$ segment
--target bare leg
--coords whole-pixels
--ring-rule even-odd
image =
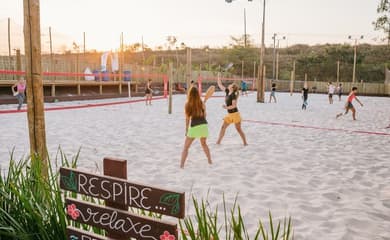
[[[241,137],[244,145],[245,146],[249,145],[247,144],[245,135],[243,131],[242,130],[241,126],[241,122],[235,124],[236,129]]]
[[[211,164],[212,164],[212,162],[209,148],[206,141],[207,141],[207,138],[200,138],[201,145],[205,153],[208,160],[208,163]]]
[[[356,120],[356,112],[355,108],[351,108],[353,119],[354,120]]]
[[[185,144],[184,142],[184,147],[182,153],[180,167],[183,168],[184,168],[184,164],[186,160],[188,155],[188,151],[191,145],[194,140],[194,138],[192,138],[186,137]]]
[[[273,96],[275,104],[277,102],[276,98],[277,97]]]
[[[17,96],[18,101],[18,105],[17,110],[20,110],[24,101],[24,98],[22,94],[20,92]]]
[[[220,144],[223,137],[224,137],[225,133],[226,130],[229,125],[229,124],[224,121],[222,126],[221,127],[218,140],[217,143],[218,144]]]
[[[346,115],[348,113],[349,109],[348,107],[345,107],[345,110],[344,115]],[[343,114],[344,113],[340,113],[336,115],[336,119],[342,116]]]

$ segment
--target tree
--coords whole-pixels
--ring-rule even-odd
[[[378,18],[373,24],[375,26],[375,30],[383,30],[385,34],[387,34],[388,47],[389,45],[390,47],[390,0],[380,0],[380,2],[377,8],[377,12],[380,16]]]
[[[140,43],[135,43],[127,45],[126,46],[125,44],[124,49],[127,53],[127,51],[132,52],[136,52],[140,50],[142,46],[142,44]]]
[[[176,56],[176,67],[180,66],[179,65],[179,63],[178,50],[177,52],[178,48],[177,46],[176,48],[175,46],[177,42],[177,37],[175,36],[168,36],[167,39],[167,41],[169,45],[169,50],[171,50],[174,46],[175,48]]]
[[[169,45],[169,50],[174,47],[177,41],[177,37],[175,36],[168,36],[167,39],[167,41]]]
[[[238,37],[230,36],[232,43],[230,45],[231,47],[236,48],[245,47],[245,41],[247,47],[251,47],[253,45],[249,34],[245,34]]]

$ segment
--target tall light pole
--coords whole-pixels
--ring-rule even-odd
[[[272,78],[273,80],[277,79],[276,74],[277,76],[277,66],[276,68],[277,63],[276,58],[277,60],[277,51],[279,48],[279,42],[280,40],[284,40],[287,38],[284,36],[280,38],[276,37],[279,35],[276,33],[274,33],[272,38],[273,40],[273,67]],[[277,45],[276,43],[277,41]]]
[[[247,33],[246,29],[247,31],[246,26],[246,10],[244,7],[244,46],[246,49],[247,45]]]
[[[278,38],[277,41],[276,59],[276,71],[275,76],[276,78],[274,79],[278,80],[279,74],[279,52],[280,44],[279,46],[280,40],[285,40],[286,38],[284,35],[282,38]]]
[[[260,70],[259,78],[257,82],[257,102],[261,102],[264,103],[265,94],[264,93],[264,58],[265,46],[264,42],[265,38],[265,16],[266,0],[263,0],[263,11],[262,30],[262,38],[260,54],[260,63],[259,72]]]
[[[208,46],[206,46],[205,51],[207,52],[208,56],[208,71],[211,71],[211,54],[210,56],[211,52],[210,47]]]
[[[355,83],[356,77],[356,65],[357,51],[357,47],[358,41],[359,39],[363,39],[365,37],[362,35],[358,38],[354,38],[351,36],[347,37],[351,40],[354,40],[354,58],[353,69],[353,73],[352,82]]]
[[[272,38],[273,40],[273,61],[272,76],[273,81],[275,78],[275,67],[276,63],[275,65],[276,55],[276,38],[277,34],[275,33],[274,33]]]
[[[262,19],[262,28],[261,39],[260,58],[260,62],[258,72],[259,70],[259,77],[257,80],[257,102],[265,103],[264,102],[264,90],[265,86],[264,81],[264,61],[265,43],[264,45],[265,37],[265,16],[266,0],[263,0]],[[234,0],[225,0],[225,2],[230,3]],[[248,0],[250,2],[254,0]]]

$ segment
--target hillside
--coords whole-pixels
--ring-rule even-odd
[[[279,49],[279,79],[290,79],[290,72],[293,68],[293,61],[296,60],[296,79],[303,79],[306,72],[309,80],[326,81],[335,81],[337,74],[337,61],[340,61],[340,81],[348,82],[352,80],[353,58],[354,53],[353,46],[347,45],[319,45],[315,46],[301,45],[296,45],[286,48]],[[242,60],[244,63],[244,75],[251,78],[253,75],[254,61],[258,66],[260,49],[255,48],[231,47],[222,49],[192,49],[192,59],[193,69],[198,70],[201,64],[202,70],[208,70],[217,71],[219,66],[223,66],[230,62],[234,63],[234,67],[230,71],[235,74],[241,76]],[[384,70],[386,65],[390,67],[390,48],[387,46],[369,45],[359,45],[357,51],[357,60],[356,79],[368,82],[383,82],[385,78]],[[186,58],[184,49],[176,51],[153,51],[145,52],[145,63],[158,65],[172,61],[176,62],[177,55],[180,64],[185,64]],[[273,48],[267,48],[265,54],[265,63],[267,71],[267,78],[272,78],[273,58]],[[128,53],[129,59],[135,63],[142,63],[142,54],[138,53],[134,54]]]
[[[314,46],[302,45],[297,45],[279,49],[279,79],[290,79],[290,73],[293,68],[293,62],[296,61],[296,80],[303,80],[306,72],[308,76],[308,80],[327,81],[335,81],[337,74],[337,61],[340,61],[340,81],[348,82],[352,80],[353,58],[353,47],[349,45],[318,45]],[[239,46],[231,46],[218,49],[192,49],[192,69],[197,72],[200,68],[204,71],[218,71],[220,66],[224,66],[230,62],[234,63],[233,67],[228,71],[233,74],[241,77],[242,65],[242,61],[244,64],[244,76],[249,78],[254,76],[254,62],[258,66],[260,49],[251,47],[246,48]],[[153,71],[158,71],[163,72],[167,71],[168,64],[171,60],[175,66],[179,66],[180,70],[184,74],[186,63],[186,48],[174,50],[165,50],[153,51],[147,48],[144,53],[130,49],[126,50],[123,57],[125,65],[123,70],[140,71],[141,68],[147,71],[151,71],[152,67],[155,67]],[[385,76],[385,65],[390,66],[390,47],[382,45],[359,45],[357,52],[357,60],[356,81],[375,82],[379,83],[384,82]],[[61,72],[76,72],[77,60],[81,66],[79,67],[81,73],[86,66],[95,69],[100,69],[100,61],[101,53],[97,52],[87,52],[85,55],[81,53],[78,55],[69,51],[63,54],[55,54],[53,58],[53,69],[51,71]],[[273,62],[273,48],[267,48],[265,54],[265,63],[267,71],[266,78],[272,78]],[[0,57],[0,69],[14,69],[15,58],[14,56],[10,62],[7,55]],[[50,71],[50,55],[43,55],[42,60],[42,66],[44,71]],[[110,59],[107,64],[110,65]],[[144,63],[145,67],[141,67]]]

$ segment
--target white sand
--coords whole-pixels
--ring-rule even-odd
[[[167,100],[154,101],[152,106],[146,107],[144,103],[139,103],[80,109],[46,112],[46,127],[48,147],[51,158],[55,158],[56,151],[59,145],[70,158],[82,147],[78,167],[95,171],[97,164],[101,169],[103,157],[110,156],[128,159],[129,180],[185,192],[188,199],[191,193],[200,198],[207,198],[212,207],[222,203],[222,194],[225,193],[229,204],[233,203],[235,195],[239,193],[239,201],[250,232],[253,236],[259,218],[266,220],[269,209],[276,218],[292,215],[294,223],[295,239],[370,239],[390,239],[390,135],[379,135],[326,129],[296,128],[290,126],[248,122],[243,122],[243,129],[247,136],[249,146],[244,147],[233,126],[228,129],[221,145],[215,144],[225,110],[221,107],[224,98],[211,98],[207,105],[210,134],[209,143],[214,164],[209,166],[199,143],[195,142],[190,151],[184,170],[179,169],[180,156],[184,139],[184,121],[183,110],[185,95],[175,95],[172,115],[167,115]],[[343,109],[344,101],[329,106],[326,95],[309,95],[308,111],[302,111],[300,94],[290,95],[278,92],[278,104],[256,104],[255,94],[239,98],[239,108],[243,119],[325,128],[390,133],[390,129],[384,129],[390,122],[390,98],[362,97],[363,108],[356,103],[358,120],[353,122],[351,114],[336,120],[335,115]],[[14,147],[16,160],[29,152],[26,113],[0,114],[0,163],[3,169],[8,165],[9,154]],[[47,107],[103,102],[122,101],[126,99],[111,99],[97,101],[56,103],[46,104]],[[2,105],[0,109],[14,109],[17,105]],[[194,213],[191,206],[186,215]]]

